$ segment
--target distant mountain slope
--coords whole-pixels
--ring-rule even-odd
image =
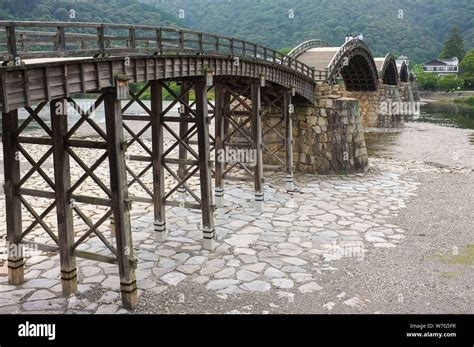
[[[177,16],[173,16],[159,8],[132,0],[22,0],[0,0],[0,20],[63,21],[104,22],[111,23],[142,24],[167,26],[171,25],[176,26]],[[74,10],[74,18],[70,18],[71,10]]]
[[[394,53],[407,55],[414,62],[422,62],[437,57],[445,39],[454,24],[458,25],[465,40],[465,49],[474,48],[474,1],[469,0],[294,0],[140,0],[167,10],[174,15],[184,14],[184,19],[180,19],[181,25],[202,30],[236,36],[277,48],[292,47],[307,39],[316,38],[324,39],[336,44],[341,44],[348,33],[356,34],[362,32],[366,40],[376,55],[382,56],[389,51]],[[289,18],[292,9],[295,18]]]

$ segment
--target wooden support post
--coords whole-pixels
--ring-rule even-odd
[[[162,87],[161,82],[154,80],[156,81],[150,81],[151,105],[151,118],[152,158],[153,171],[154,211],[154,222],[155,240],[158,242],[163,242],[167,239],[167,234],[165,214],[165,203],[164,199],[165,193],[165,178],[164,167],[162,164],[162,159],[164,147],[162,116],[163,108]]]
[[[291,98],[291,92],[284,91],[284,103],[283,107],[285,122],[285,135],[286,163],[286,187],[287,191],[294,191],[293,166],[293,155],[292,146],[293,142],[292,135],[292,112],[290,112]]]
[[[202,214],[202,224],[203,230],[204,248],[208,250],[213,250],[215,246],[216,235],[215,233],[213,216],[212,195],[211,179],[209,134],[207,92],[206,80],[203,78],[197,81],[195,85],[197,122],[198,138],[199,171],[200,175],[201,202]]]
[[[225,164],[225,156],[223,143],[224,135],[224,126],[223,117],[225,102],[224,87],[222,83],[216,81],[215,88],[215,203],[217,208],[218,208],[223,206],[224,188],[223,175]]]
[[[187,150],[185,146],[180,143],[179,146],[179,157],[180,161],[178,168],[178,177],[181,179],[184,179],[187,165],[183,162],[187,159]],[[186,93],[186,95],[182,95],[182,94],[189,86],[187,82],[183,81],[181,83],[181,91],[182,100],[181,102],[186,104],[186,106],[189,105],[189,93]],[[179,136],[182,140],[188,131],[188,122],[179,122]],[[178,192],[178,201],[184,203],[186,200],[186,191],[184,186],[180,185],[177,190]],[[189,111],[184,105],[180,105],[180,117],[189,117]],[[185,141],[183,142],[187,143],[190,141]]]
[[[4,173],[4,186],[7,234],[8,266],[8,275],[9,283],[13,285],[21,285],[24,281],[24,261],[21,243],[22,225],[22,216],[20,196],[17,189],[17,185],[20,179],[20,163],[17,150],[18,138],[18,110],[14,110],[7,113],[2,113],[2,130]]]
[[[77,276],[76,259],[73,253],[74,236],[73,215],[72,208],[69,199],[69,191],[71,187],[70,168],[69,156],[66,150],[66,141],[65,137],[68,131],[67,122],[67,103],[66,99],[50,101],[50,111],[53,139],[52,137],[54,167],[56,207],[57,213],[60,260],[62,291],[64,295],[74,294],[77,290]]]
[[[107,137],[107,149],[109,161],[110,175],[110,187],[112,194],[112,209],[114,217],[116,234],[117,256],[119,267],[120,283],[123,306],[128,309],[134,309],[137,303],[137,291],[135,273],[135,269],[136,265],[134,257],[131,229],[130,216],[130,201],[128,195],[127,183],[125,165],[125,150],[122,123],[121,103],[117,98],[116,88],[108,88],[103,90],[105,95],[104,103]]]
[[[260,212],[263,211],[264,198],[263,189],[263,157],[262,150],[263,152],[262,135],[262,123],[260,109],[261,102],[260,95],[260,81],[254,81],[251,86],[252,118],[253,146],[255,153],[254,183],[255,185],[255,202],[256,210]]]

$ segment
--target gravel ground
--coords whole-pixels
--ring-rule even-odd
[[[282,178],[274,177],[276,186],[267,185],[265,213],[259,214],[254,211],[248,187],[230,186],[226,193],[226,206],[216,211],[216,224],[220,239],[218,249],[211,253],[201,250],[200,214],[185,210],[168,210],[168,223],[171,237],[166,243],[156,244],[152,231],[153,213],[149,207],[132,211],[136,253],[140,260],[137,275],[140,298],[137,313],[446,313],[473,313],[474,243],[472,208],[474,201],[474,146],[468,141],[473,131],[410,123],[400,132],[393,133],[380,145],[381,133],[371,154],[371,171],[364,175],[330,176],[300,175],[296,177],[302,188],[299,194],[290,195],[277,187]],[[117,270],[116,266],[83,260],[79,262],[79,293],[69,299],[62,296],[57,270],[58,256],[41,255],[27,261],[25,286],[15,287],[7,285],[6,266],[0,264],[0,313],[127,313],[120,305]],[[355,254],[335,255],[332,246],[335,239],[361,246]],[[99,247],[100,240],[92,240],[88,247]],[[348,250],[353,246],[340,247],[336,249]]]
[[[416,177],[423,183],[418,194],[392,222],[407,230],[405,242],[393,249],[372,249],[361,262],[347,257],[331,264],[339,270],[319,275],[318,283],[325,289],[318,292],[293,296],[280,292],[243,294],[228,296],[217,296],[199,286],[182,286],[179,291],[169,289],[161,295],[143,292],[137,312],[145,313],[326,313],[474,313],[473,295],[474,279],[474,257],[461,258],[455,256],[456,250],[461,257],[467,245],[474,245],[474,237],[472,219],[472,207],[474,203],[474,174],[443,174],[435,176],[421,174]]]
[[[336,269],[318,275],[318,282],[324,289],[313,293],[293,295],[287,292],[277,292],[228,295],[217,296],[199,286],[191,285],[180,286],[180,291],[169,289],[159,296],[143,292],[138,312],[147,313],[363,313],[474,313],[474,239],[472,209],[474,205],[474,181],[472,149],[468,141],[473,132],[466,130],[445,128],[428,124],[411,124],[395,138],[391,136],[386,148],[376,155],[406,160],[423,160],[436,167],[465,167],[464,172],[454,171],[450,173],[414,173],[409,176],[421,183],[417,193],[391,222],[406,231],[404,243],[392,249],[371,249],[361,261],[346,257],[330,263]]]

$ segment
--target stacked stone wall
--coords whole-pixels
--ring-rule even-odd
[[[293,149],[294,165],[297,172],[325,174],[334,173],[363,172],[367,170],[368,160],[363,128],[361,123],[359,101],[355,99],[332,94],[332,90],[328,84],[316,86],[316,102],[314,106],[296,106],[292,119]],[[280,162],[267,153],[264,156],[264,163],[274,165]],[[276,135],[270,132],[264,136],[264,141],[276,139]],[[269,116],[266,122],[270,122],[274,125],[278,120]],[[284,125],[276,128],[282,135],[285,131]],[[285,151],[278,151],[279,157],[284,161]],[[265,109],[264,114],[271,115],[273,110]],[[271,144],[269,148],[275,150],[279,144]]]

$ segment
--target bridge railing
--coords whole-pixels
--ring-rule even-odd
[[[178,28],[141,25],[89,23],[71,22],[0,21],[0,60],[5,61],[13,61],[19,65],[23,59],[46,58],[103,56],[149,54],[174,54],[191,53],[212,55],[213,54],[252,59],[285,66],[314,80],[315,76],[314,69],[307,65],[274,49],[247,41],[221,35]]]
[[[304,42],[300,44],[291,50],[287,55],[293,58],[296,58],[301,54],[307,50],[312,48],[321,47],[332,47],[332,45],[328,42],[323,40],[317,39],[312,39]]]

